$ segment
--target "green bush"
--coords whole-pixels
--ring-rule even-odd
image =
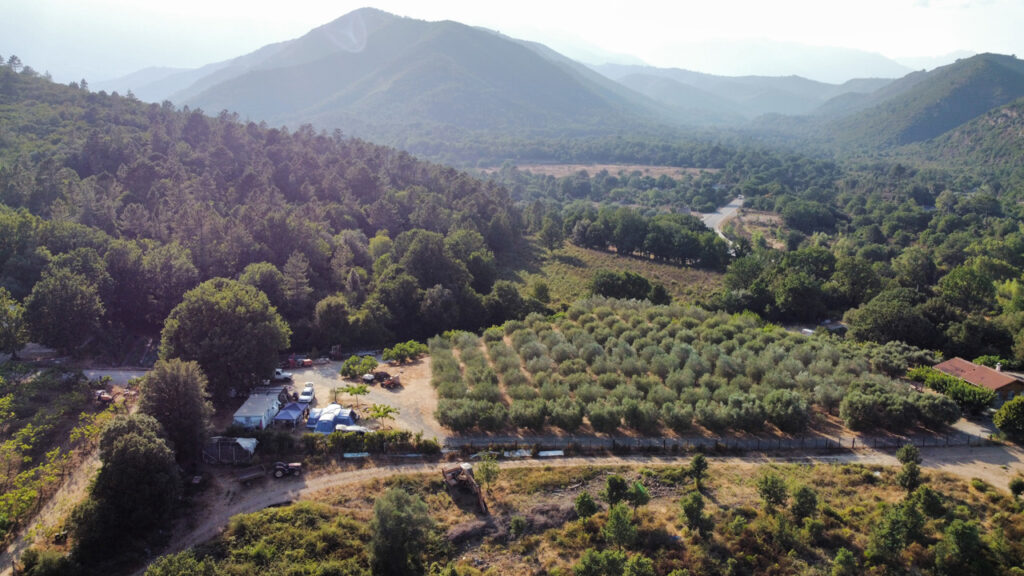
[[[395,362],[400,364],[419,357],[427,353],[428,349],[426,345],[413,340],[410,340],[406,342],[397,344],[391,348],[385,348],[382,355],[383,361]]]
[[[546,414],[546,405],[543,400],[537,399],[535,400],[526,400],[516,401],[511,407],[509,411],[509,418],[515,426],[530,429],[534,431],[538,431],[542,429],[544,425]]]
[[[373,372],[377,368],[378,364],[376,360],[371,356],[359,356],[353,355],[344,361],[340,370],[340,374],[346,378],[357,378],[365,374]]]

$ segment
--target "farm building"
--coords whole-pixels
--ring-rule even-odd
[[[972,384],[995,392],[997,396],[994,404],[999,405],[1024,392],[1024,382],[1013,375],[1002,371],[973,363],[958,357],[934,365],[934,369]]]
[[[234,413],[233,423],[248,428],[263,429],[271,424],[281,405],[281,396],[284,392],[284,387],[261,387],[254,390],[239,409]]]

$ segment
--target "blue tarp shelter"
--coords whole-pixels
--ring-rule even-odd
[[[304,402],[291,402],[282,407],[274,419],[274,424],[288,424],[295,428],[307,413],[309,404]]]

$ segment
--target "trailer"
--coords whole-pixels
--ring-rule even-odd
[[[260,479],[264,477],[266,473],[265,468],[261,465],[251,467],[241,470],[235,475],[236,481],[248,487],[252,482]]]

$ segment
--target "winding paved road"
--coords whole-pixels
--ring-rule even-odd
[[[721,227],[729,218],[733,216],[738,209],[742,207],[744,201],[742,196],[738,196],[728,204],[720,208],[715,213],[703,214],[700,217],[707,227],[713,230],[727,242],[730,242],[722,232]]]

